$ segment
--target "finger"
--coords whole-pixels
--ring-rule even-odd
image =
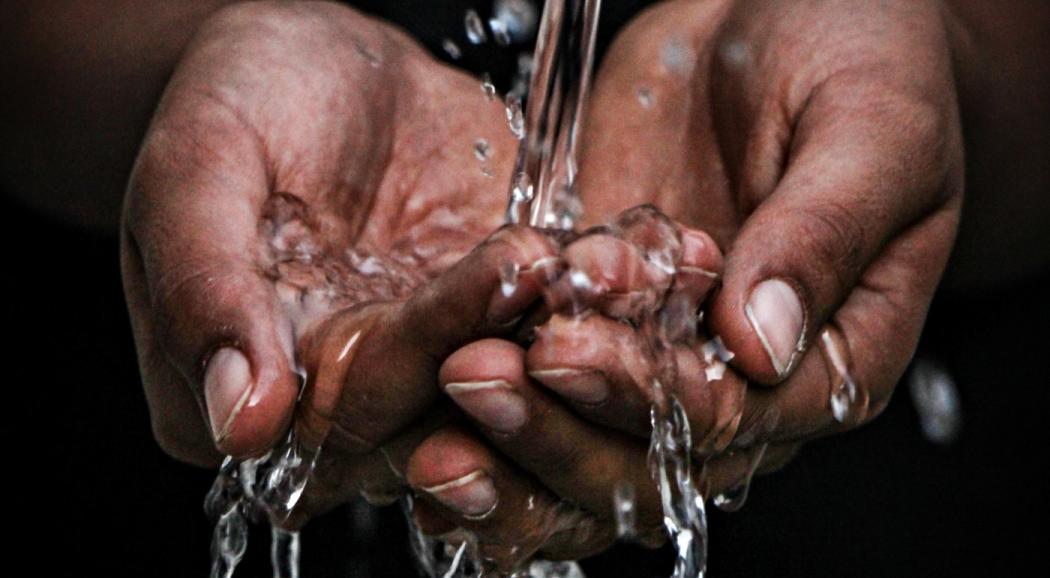
[[[494,560],[497,568],[506,571],[514,569],[541,548],[547,546],[552,536],[572,532],[577,540],[575,551],[579,557],[595,553],[608,545],[614,537],[607,528],[603,531],[593,518],[565,505],[502,459],[474,435],[461,428],[449,427],[437,431],[423,442],[410,457],[407,472],[408,482],[417,492],[420,507],[414,514],[424,530],[431,533],[448,531],[449,526],[468,530],[477,538],[483,558]]]
[[[757,206],[742,227],[726,259],[725,283],[711,310],[709,327],[737,354],[734,363],[749,376],[767,384],[785,379],[831,314],[848,298],[857,281],[890,240],[925,214],[943,206],[961,190],[960,140],[953,107],[932,103],[906,89],[895,88],[892,79],[848,71],[831,78],[816,89],[797,118],[784,173],[770,190],[745,190],[745,204]],[[766,157],[735,160],[748,166],[782,162],[764,146]],[[930,241],[946,247],[951,243],[952,234]],[[928,277],[939,278],[940,267],[925,272]]]
[[[615,236],[598,232],[586,235],[572,243],[564,251],[563,256],[569,269],[553,288],[548,297],[548,308],[553,311],[576,313],[592,310],[616,319],[635,318],[641,311],[653,308],[671,281],[669,274],[650,267],[632,244]]]
[[[536,331],[537,337],[525,356],[528,374],[561,397],[580,415],[589,421],[644,438],[650,434],[650,409],[653,402],[651,384],[653,370],[639,343],[640,336],[629,326],[598,316],[579,319],[556,316]],[[735,434],[744,409],[744,397],[748,382],[727,368],[716,346],[704,343],[675,346],[677,372],[674,391],[690,420],[694,451],[701,453],[711,453],[726,447]]]
[[[523,227],[502,228],[446,272],[420,286],[406,302],[352,308],[326,321],[304,338],[303,357],[309,378],[295,426],[305,439],[351,453],[370,453],[421,415],[438,398],[437,373],[441,361],[458,346],[483,337],[513,332],[515,323],[537,302],[548,279],[555,277],[557,249],[551,240],[535,230]],[[507,271],[514,272],[509,282]]]
[[[526,354],[526,368],[529,376],[560,397],[578,413],[593,422],[638,436],[649,435],[649,409],[652,403],[650,387],[652,368],[639,347],[639,338],[632,327],[603,316],[576,317],[556,315],[535,331],[536,338]]]
[[[272,446],[285,430],[300,385],[292,370],[291,333],[270,283],[260,274],[258,229],[268,191],[266,174],[255,140],[233,115],[221,107],[204,107],[175,128],[161,118],[144,144],[130,184],[124,221],[125,287],[137,294],[128,304],[141,351],[151,351],[141,370],[154,421],[162,429],[174,420],[185,420],[189,396],[198,396],[215,444],[222,453],[243,456],[259,453]],[[189,387],[184,395],[175,391],[174,374]],[[209,147],[200,146],[199,134],[209,134]],[[160,358],[167,360],[174,372],[166,372]]]
[[[674,282],[660,312],[660,322],[667,334],[668,339],[673,342],[693,343],[698,335],[698,324],[703,314],[700,307],[719,283],[723,265],[722,255],[713,239],[702,231],[679,226],[681,233],[681,256],[675,267]]]
[[[595,228],[567,246],[563,253],[569,272],[559,282],[548,297],[548,305],[553,312],[594,310],[612,318],[633,319],[644,311],[651,311],[664,302],[670,288],[675,307],[691,307],[696,305],[714,285],[722,264],[721,254],[712,239],[703,232],[677,225],[650,206],[644,205],[623,212],[612,226]]]
[[[892,242],[865,274],[857,288],[821,331],[814,346],[802,359],[792,376],[776,388],[767,390],[752,388],[747,393],[742,430],[774,413],[779,422],[759,441],[793,441],[853,428],[872,419],[883,410],[914,352],[938,277],[929,273],[942,270],[947,259],[947,248],[930,248],[928,238],[951,233],[957,224],[958,212],[949,206],[931,215]]]
[[[617,483],[627,483],[638,489],[638,520],[642,527],[658,527],[662,519],[660,504],[646,464],[647,442],[608,430],[600,430],[580,419],[528,381],[524,371],[524,352],[514,343],[491,339],[471,343],[450,356],[442,367],[440,377],[445,390],[461,409],[475,421],[492,444],[557,495],[574,503],[596,516],[607,519],[610,515],[609,504]]]

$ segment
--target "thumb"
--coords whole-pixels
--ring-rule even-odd
[[[294,371],[291,328],[280,307],[272,283],[264,278],[259,263],[258,228],[267,192],[266,172],[254,141],[231,113],[218,107],[202,111],[174,131],[160,120],[145,142],[130,183],[124,219],[124,279],[144,384],[158,442],[175,429],[187,430],[189,422],[202,422],[216,447],[221,453],[242,457],[260,453],[271,447],[286,431],[300,387]],[[204,415],[185,415],[195,399]],[[200,134],[208,134],[208,146],[200,146]]]
[[[859,278],[890,240],[911,224],[945,202],[961,181],[958,158],[951,150],[959,150],[957,124],[953,125],[953,107],[936,106],[922,99],[846,73],[825,83],[814,93],[800,117],[786,156],[789,160],[782,178],[744,223],[726,256],[724,287],[713,303],[708,322],[737,355],[735,362],[750,378],[763,383],[779,382],[788,376],[813,337],[853,290]],[[742,166],[761,166],[753,159],[747,159]],[[929,243],[948,243],[951,239],[931,239]],[[931,269],[927,274],[936,278],[941,271]]]

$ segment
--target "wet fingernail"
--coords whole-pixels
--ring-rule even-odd
[[[778,376],[784,377],[791,368],[798,351],[801,347],[805,319],[801,301],[792,287],[781,279],[769,279],[754,287],[746,307],[747,316],[762,344]]]
[[[448,482],[434,486],[421,488],[446,507],[468,517],[481,518],[492,512],[496,507],[498,496],[491,478],[483,470],[476,470],[468,474]]]
[[[208,362],[204,378],[204,393],[212,432],[216,443],[223,441],[229,434],[235,420],[248,398],[251,391],[251,369],[248,360],[239,350],[228,347],[217,351]]]
[[[531,371],[529,375],[565,398],[574,401],[587,404],[596,404],[604,402],[609,396],[609,385],[603,374],[597,371],[568,368],[556,368]]]
[[[525,401],[508,382],[501,380],[451,383],[445,385],[445,390],[458,406],[487,427],[502,433],[513,433],[523,426],[527,418]]]
[[[681,237],[682,241],[682,250],[681,263],[688,266],[698,267],[706,263],[705,258],[705,252],[707,248],[708,241],[706,235],[691,231],[684,231]]]

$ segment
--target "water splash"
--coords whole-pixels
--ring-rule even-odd
[[[212,578],[231,578],[246,549],[248,542],[248,520],[263,517],[272,525],[271,550],[275,578],[298,578],[299,537],[297,533],[283,530],[279,525],[285,522],[302,495],[319,452],[305,450],[298,442],[293,430],[278,446],[262,457],[240,461],[227,456],[205,501],[205,512],[216,521],[212,543]]]

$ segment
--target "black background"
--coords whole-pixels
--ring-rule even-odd
[[[920,350],[946,364],[961,389],[964,424],[961,437],[951,447],[938,446],[924,440],[906,388],[901,387],[884,416],[859,431],[809,444],[787,469],[755,483],[747,506],[737,514],[712,513],[710,576],[820,577],[825,576],[1018,576],[1037,566],[1048,546],[1046,416],[1050,394],[1050,273],[1013,286],[979,294],[937,296]],[[206,577],[210,528],[200,504],[214,474],[177,463],[163,454],[152,439],[121,290],[116,237],[74,228],[31,212],[0,195],[4,258],[5,398],[3,470],[7,561],[27,562],[39,576],[116,576]],[[311,524],[304,533],[304,578],[414,575],[397,509],[379,512],[377,535],[354,535],[355,515],[343,508]],[[586,563],[591,578],[667,576],[668,552],[654,554],[626,547]],[[241,577],[268,576],[264,532],[259,528]],[[424,16],[401,14],[402,23],[425,25]],[[441,26],[460,26],[459,15]],[[466,57],[492,63],[482,53]],[[441,43],[433,31],[427,44]]]

